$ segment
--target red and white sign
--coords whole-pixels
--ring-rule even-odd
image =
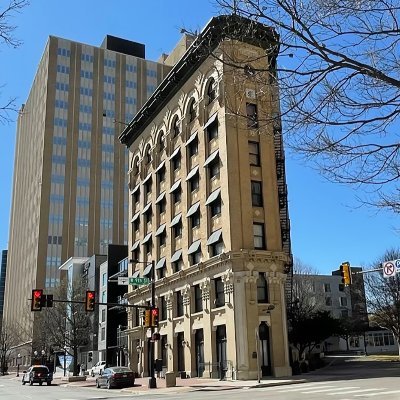
[[[396,269],[395,262],[393,261],[389,261],[382,263],[383,271],[383,275],[385,278],[394,277],[396,274]]]

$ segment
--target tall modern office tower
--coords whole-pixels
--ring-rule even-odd
[[[123,130],[125,122],[131,120],[136,112],[155,89],[171,68],[165,65],[145,60],[145,45],[107,35],[100,48],[50,36],[42,57],[28,98],[19,115],[17,131],[12,204],[9,239],[8,260],[4,310],[4,321],[9,324],[20,324],[23,331],[32,332],[34,313],[30,312],[28,300],[33,288],[43,288],[49,291],[59,283],[60,275],[59,266],[70,257],[90,256],[97,253],[106,254],[108,244],[127,244],[128,207],[126,173],[128,169],[127,150],[118,142],[118,135]]]
[[[3,250],[2,253],[0,271],[0,328],[1,330],[3,312],[4,304],[4,300],[5,280],[6,275],[7,259],[7,250]]]

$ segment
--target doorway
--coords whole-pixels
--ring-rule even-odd
[[[270,343],[269,328],[265,321],[262,321],[259,327],[260,354],[260,360],[261,372],[262,376],[272,376],[272,369],[270,363]]]

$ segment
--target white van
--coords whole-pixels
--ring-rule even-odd
[[[93,377],[97,374],[101,375],[103,371],[106,366],[106,361],[99,361],[91,368],[90,373],[92,377]]]

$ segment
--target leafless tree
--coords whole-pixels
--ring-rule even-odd
[[[0,372],[3,376],[6,373],[12,352],[12,349],[21,343],[27,342],[29,337],[28,332],[25,332],[22,326],[15,324],[7,324],[3,322],[0,328]]]
[[[338,182],[353,184],[364,189],[361,201],[380,207],[388,208],[396,212],[400,212],[400,189],[398,183],[400,171],[399,149],[400,81],[399,77],[400,65],[399,41],[400,37],[400,3],[395,0],[215,0],[222,8],[224,13],[232,13],[273,27],[278,34],[276,42],[267,52],[265,69],[271,73],[271,82],[259,82],[260,90],[270,84],[276,74],[280,92],[281,112],[287,142],[296,151],[319,168],[328,179]],[[270,55],[279,52],[277,65]],[[260,70],[255,69],[251,72],[257,77]]]
[[[394,336],[399,344],[400,342],[400,275],[388,278],[383,277],[383,273],[378,271],[365,274],[365,283],[367,300],[367,304],[371,317],[371,322],[382,328],[389,330]],[[375,261],[371,267],[376,269],[381,267],[383,261],[395,260],[400,259],[400,250],[396,249],[392,249],[385,252],[383,256]],[[399,346],[399,356],[400,354],[400,344]]]
[[[66,348],[67,353],[73,356],[74,368],[74,375],[78,375],[78,354],[79,348],[88,344],[90,336],[93,332],[93,325],[90,317],[85,311],[83,303],[76,303],[85,301],[86,283],[78,280],[69,285],[61,284],[59,288],[54,289],[54,300],[68,300],[73,302],[61,302],[55,301],[52,308],[43,308],[40,317],[40,323],[42,327],[38,341],[39,348],[45,349],[47,355],[52,351],[56,352],[64,351]]]
[[[25,7],[29,4],[28,0],[9,0],[8,4],[4,5],[0,10],[0,44],[4,44],[8,46],[16,48],[23,43],[13,35],[16,29],[15,25],[11,23],[11,19]],[[11,121],[11,114],[17,111],[15,102],[15,98],[10,98],[3,103],[0,107],[0,123],[5,123]],[[0,87],[0,96],[1,94],[1,89],[4,85]]]

